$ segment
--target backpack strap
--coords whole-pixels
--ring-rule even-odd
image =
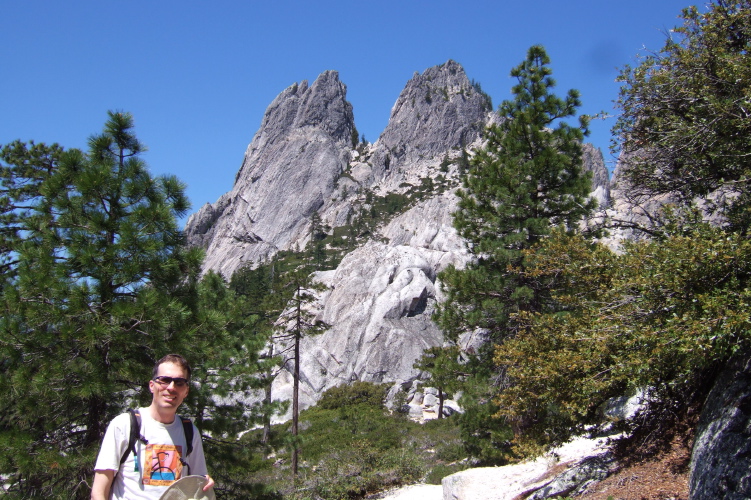
[[[130,416],[130,430],[128,446],[121,458],[120,462],[121,466],[125,461],[130,453],[133,453],[135,462],[135,471],[139,466],[137,452],[137,443],[139,439],[148,445],[148,440],[140,433],[141,423],[141,417],[138,409],[129,409],[128,412]],[[182,423],[187,446],[185,457],[189,456],[193,449],[193,444],[194,428],[191,419],[180,417]],[[188,468],[188,476],[190,473],[190,468],[186,461],[181,458],[181,462]]]
[[[187,451],[185,457],[189,456],[193,449],[193,444],[194,428],[192,423],[190,419],[188,418],[181,417],[181,419],[183,426],[184,433],[187,445]]]
[[[187,469],[187,475],[190,475],[190,467],[186,459],[189,456],[193,449],[193,444],[194,428],[192,423],[190,419],[186,418],[180,417],[182,423],[187,446],[185,457],[180,457],[180,461]]]
[[[120,462],[121,466],[125,461],[130,453],[133,453],[135,462],[135,470],[138,470],[137,443],[139,439],[145,443],[149,442],[140,434],[141,422],[141,417],[139,411],[136,409],[129,409],[128,412],[130,416],[130,429],[128,446],[121,458]]]

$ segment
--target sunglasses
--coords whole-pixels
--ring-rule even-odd
[[[174,383],[174,386],[178,388],[182,388],[187,386],[189,381],[185,378],[177,377],[161,376],[157,376],[152,380],[157,383],[161,386],[168,386],[172,383]]]

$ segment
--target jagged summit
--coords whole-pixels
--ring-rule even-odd
[[[246,168],[257,164],[264,159],[253,154],[277,143],[301,132],[314,130],[327,136],[335,142],[348,147],[351,142],[354,128],[354,118],[351,105],[346,99],[346,87],[339,79],[338,71],[325,71],[309,86],[307,80],[295,83],[280,93],[268,106],[259,129],[246,151],[245,160],[236,177],[236,182],[242,177]]]
[[[353,212],[352,197],[357,190],[378,188],[383,192],[395,191],[400,186],[430,175],[428,166],[433,165],[450,151],[469,145],[480,138],[490,110],[489,99],[467,77],[460,64],[450,61],[428,69],[409,80],[394,105],[388,125],[376,143],[352,161],[353,147],[357,141],[352,105],[346,100],[346,88],[336,71],[324,71],[310,87],[307,81],[296,83],[282,91],[267,108],[260,127],[247,149],[232,190],[213,204],[206,204],[187,221],[186,230],[189,243],[206,248],[205,267],[219,271],[227,277],[244,264],[257,264],[277,252],[306,244],[308,218],[317,211],[332,228],[343,225]]]
[[[346,88],[335,71],[325,71],[309,87],[306,80],[286,88],[269,106],[259,129],[246,151],[243,163],[236,177],[233,189],[213,204],[206,204],[187,221],[186,228],[189,243],[206,248],[205,267],[216,270],[228,277],[245,262],[257,263],[281,250],[288,249],[303,233],[308,217],[320,208],[333,191],[336,180],[347,166],[355,128],[351,104],[346,99]]]
[[[304,81],[286,88],[270,104],[248,149],[232,190],[215,203],[206,205],[190,218],[185,229],[190,243],[206,248],[205,268],[217,270],[227,278],[244,264],[256,265],[281,250],[304,248],[310,237],[311,215],[316,213],[331,235],[336,228],[347,252],[336,269],[317,273],[317,279],[327,287],[311,307],[329,328],[323,334],[302,340],[305,356],[301,363],[301,406],[313,404],[326,389],[355,379],[416,387],[420,373],[412,365],[426,348],[443,344],[443,335],[430,317],[442,297],[437,275],[450,264],[461,268],[472,256],[452,225],[452,213],[458,204],[453,189],[457,186],[463,162],[481,142],[483,129],[498,116],[491,111],[490,98],[468,79],[461,65],[452,60],[413,76],[406,84],[393,106],[388,124],[375,144],[356,144],[353,110],[346,98],[346,88],[333,70],[322,73],[311,86]],[[595,172],[594,194],[607,207],[609,197],[607,172],[600,151],[585,146],[585,169]],[[285,370],[273,382],[274,399],[288,399],[291,393],[291,377]],[[374,200],[390,197],[407,201],[387,217],[377,213]],[[360,237],[355,221],[369,217],[377,222],[367,228],[370,238]],[[459,339],[464,349],[476,348],[484,339],[474,334]]]
[[[377,180],[405,168],[424,158],[433,158],[451,149],[469,145],[480,137],[487,121],[491,106],[490,99],[469,80],[461,65],[450,59],[444,64],[429,68],[421,74],[416,73],[407,83],[393,107],[388,124],[378,140],[373,158],[373,178]]]

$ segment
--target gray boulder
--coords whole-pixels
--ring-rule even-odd
[[[443,414],[445,417],[449,417],[455,414],[459,414],[463,413],[463,410],[456,401],[450,400],[444,400]]]
[[[705,403],[697,429],[691,461],[689,487],[691,500],[706,500],[715,499],[738,500],[751,498],[751,354],[748,352],[733,359],[719,376]]]
[[[423,407],[417,404],[410,404],[405,406],[409,407],[408,408],[408,414],[409,418],[413,419],[418,420],[422,419],[423,415]]]
[[[426,395],[423,401],[423,405],[427,407],[434,407],[438,405],[439,403],[439,399],[436,395],[432,394],[426,394]]]
[[[593,439],[580,437],[534,460],[498,467],[487,467],[470,469],[447,476],[442,481],[444,500],[514,500],[527,497],[535,492],[540,492],[538,498],[548,498],[557,494],[553,491],[578,490],[589,481],[606,474],[608,445],[606,438]],[[565,472],[551,480],[553,471],[563,469],[570,472]]]
[[[613,459],[611,455],[605,453],[605,455],[590,457],[583,460],[578,464],[555,477],[551,482],[536,491],[530,496],[530,500],[543,500],[548,498],[568,496],[573,496],[583,491],[591,484],[604,480],[609,475]]]

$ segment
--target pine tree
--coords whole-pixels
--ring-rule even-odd
[[[476,152],[458,195],[460,199],[459,208],[454,215],[454,225],[467,242],[475,260],[462,270],[451,267],[439,275],[447,295],[435,318],[454,342],[461,332],[480,328],[487,332],[489,340],[473,365],[477,376],[468,377],[468,384],[481,384],[465,391],[464,405],[468,410],[462,420],[476,429],[468,429],[466,434],[475,436],[477,428],[490,428],[499,424],[485,421],[494,412],[487,412],[490,392],[486,384],[499,384],[504,377],[492,369],[493,346],[516,334],[518,313],[540,311],[550,307],[549,291],[524,275],[524,251],[547,236],[553,227],[560,226],[573,229],[594,207],[595,202],[588,198],[591,182],[582,169],[581,141],[587,132],[587,118],[581,115],[577,126],[571,125],[565,120],[574,117],[580,104],[578,91],[570,90],[564,99],[552,93],[555,84],[544,47],[534,46],[529,49],[526,60],[510,72],[518,82],[513,88],[514,100],[502,102],[499,108],[500,122],[486,129],[486,146]],[[503,460],[490,454],[486,457],[491,461]],[[468,400],[471,394],[478,395],[475,401]]]
[[[433,347],[424,351],[422,356],[414,363],[413,367],[430,374],[430,382],[438,391],[439,404],[438,413],[438,419],[443,418],[443,413],[445,397],[448,391],[453,391],[459,387],[460,380],[464,375],[464,369],[460,361],[460,354],[458,346],[453,345],[442,347]]]
[[[277,262],[273,259],[270,263],[261,265],[257,268],[245,267],[239,269],[234,273],[230,282],[230,288],[241,298],[243,313],[254,318],[254,326],[265,341],[258,357],[255,361],[258,383],[264,394],[262,402],[257,406],[256,411],[260,414],[263,428],[261,443],[265,445],[269,445],[271,438],[271,421],[274,414],[284,413],[285,405],[272,399],[272,382],[281,369],[281,359],[272,337],[275,323],[282,311],[282,304],[277,296]]]
[[[316,292],[322,290],[322,285],[314,281],[310,266],[303,266],[299,269],[289,271],[280,277],[280,288],[283,292],[278,295],[285,302],[285,307],[277,322],[277,332],[274,336],[276,340],[284,342],[289,345],[283,354],[286,360],[285,365],[292,361],[293,390],[292,411],[292,469],[294,476],[298,474],[300,447],[298,440],[299,422],[299,391],[301,356],[301,341],[304,337],[322,333],[327,326],[317,318],[309,309],[309,305],[316,299]]]
[[[247,479],[253,465],[252,448],[239,441],[240,434],[265,421],[267,410],[263,405],[248,406],[245,402],[251,400],[268,385],[263,376],[264,360],[260,359],[260,354],[268,342],[270,331],[262,316],[254,311],[246,297],[234,291],[219,274],[209,270],[198,284],[195,300],[190,306],[191,313],[182,328],[191,335],[191,342],[182,349],[194,365],[192,379],[196,388],[210,388],[210,390],[191,390],[180,415],[190,417],[204,435],[204,449],[211,465],[212,475],[228,496],[229,490],[235,495],[231,498],[251,498],[257,486],[253,480]]]
[[[478,327],[489,329],[495,341],[499,341],[512,333],[510,315],[517,311],[544,308],[544,290],[535,290],[513,269],[523,266],[522,250],[531,246],[547,235],[552,227],[560,225],[572,228],[594,208],[594,201],[588,198],[591,182],[582,170],[581,142],[586,131],[587,119],[581,116],[579,126],[571,126],[564,120],[573,116],[580,105],[579,93],[572,89],[563,100],[550,92],[554,86],[548,56],[542,47],[534,46],[529,49],[527,60],[510,72],[519,82],[513,87],[514,101],[503,101],[499,109],[502,121],[486,130],[487,145],[476,153],[460,194],[459,210],[454,214],[454,225],[467,241],[476,259],[465,271],[451,269],[442,275],[449,295],[439,315],[440,323],[451,332]]]
[[[47,227],[52,219],[49,207],[42,209],[39,205],[42,194],[42,187],[52,174],[57,170],[63,149],[56,144],[49,146],[31,142],[27,144],[16,141],[0,149],[0,158],[5,164],[0,163],[0,266],[3,276],[7,278],[15,274],[18,264],[17,256],[14,252],[24,240],[33,239],[35,235],[34,228],[43,229]]]
[[[4,367],[0,391],[0,445],[6,451],[0,459],[0,471],[11,491],[26,497],[65,498],[88,498],[87,484],[92,464],[107,423],[143,391],[155,358],[189,343],[181,327],[186,317],[183,297],[199,273],[200,253],[185,249],[177,220],[189,207],[182,185],[175,177],[151,177],[139,156],[145,149],[132,132],[132,117],[124,113],[111,113],[102,133],[89,139],[89,151],[63,150],[56,146],[14,144],[3,149],[3,251],[5,267],[0,298],[0,363]]]

